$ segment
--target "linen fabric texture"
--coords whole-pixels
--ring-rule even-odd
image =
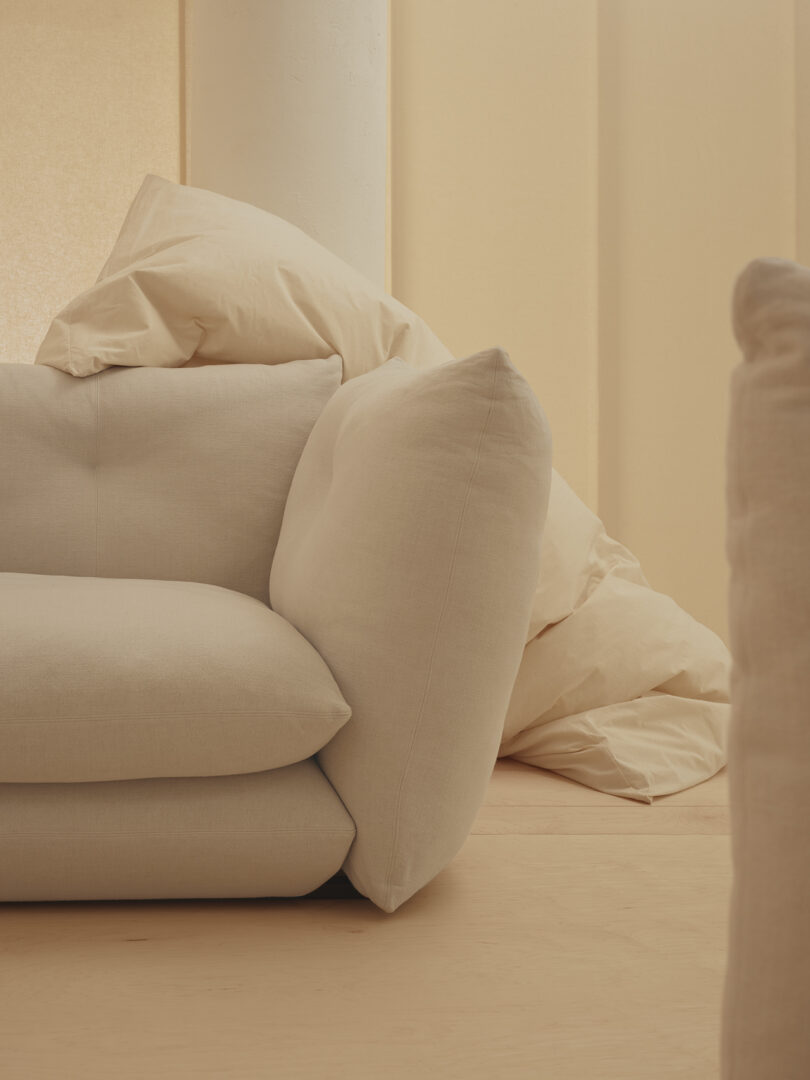
[[[173,366],[231,362],[281,365],[296,358],[339,355],[344,383],[398,356],[417,368],[431,368],[453,361],[453,356],[419,317],[291,225],[259,209],[218,194],[150,176],[144,180],[98,282],[56,316],[36,360],[84,376],[109,364]],[[727,751],[730,657],[724,642],[664,595],[651,589],[634,554],[607,535],[603,525],[554,469],[539,574],[523,659],[508,712],[500,753],[554,771],[599,790],[645,802],[705,781],[726,763]]]
[[[222,365],[193,370],[111,369],[88,381],[43,366],[0,364],[0,570],[26,573],[194,581],[242,592],[267,604],[267,583],[288,490],[305,441],[324,404],[339,386],[341,370],[339,357],[274,366]]]
[[[551,473],[551,444],[547,421],[533,393],[502,350],[492,350],[427,371],[417,371],[398,359],[344,385],[327,404],[313,428],[292,483],[270,579],[270,604],[310,641],[327,662],[352,710],[352,720],[318,753],[318,761],[354,819],[358,833],[343,868],[357,889],[385,911],[393,911],[438,873],[460,850],[483,799],[500,743],[502,723],[522,653],[536,579]]]
[[[541,558],[540,581],[534,599],[527,645],[511,698],[499,754],[554,771],[600,791],[645,802],[688,788],[707,779],[726,764],[730,705],[730,655],[724,642],[675,603],[673,599],[651,588],[632,552],[608,535],[601,520],[589,510],[557,472],[553,473]]]
[[[733,326],[743,357],[731,375],[727,442],[727,552],[730,566],[729,615],[733,668],[729,774],[734,878],[730,905],[728,957],[723,1002],[721,1055],[723,1080],[802,1080],[810,1075],[810,1041],[806,1019],[810,1012],[810,795],[810,473],[810,269],[782,259],[757,259],[746,267],[734,285]]]
[[[211,776],[275,769],[312,756],[347,722],[351,713],[323,659],[291,625],[255,598],[215,586],[186,582],[0,573],[0,783],[101,781],[156,777]]]

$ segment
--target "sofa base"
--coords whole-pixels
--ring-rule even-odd
[[[0,901],[110,900],[300,896],[317,889],[340,869],[355,835],[354,822],[313,758],[269,772],[214,777],[157,779],[71,784],[0,784]]]

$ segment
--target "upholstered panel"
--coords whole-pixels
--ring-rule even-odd
[[[734,295],[734,329],[744,357],[731,377],[727,453],[727,548],[731,572],[729,606],[732,657],[732,716],[729,770],[734,876],[729,923],[729,947],[723,1010],[722,1080],[805,1080],[810,1074],[810,927],[810,501],[810,269],[779,259],[757,259],[739,276]]]
[[[0,901],[35,901],[284,896],[304,895],[328,879],[340,868],[354,836],[354,824],[313,758],[281,769],[231,777],[158,779],[78,784],[0,784]]]
[[[179,370],[113,368],[89,379],[78,379],[46,366],[0,364],[0,571],[197,581],[244,592],[267,603],[267,583],[288,491],[297,462],[315,419],[341,380],[341,362],[337,357],[277,365],[220,365]]]

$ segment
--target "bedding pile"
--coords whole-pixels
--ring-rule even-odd
[[[35,360],[82,378],[114,365],[179,367],[211,363],[278,363],[339,354],[345,382],[396,357],[418,367],[436,366],[454,358],[419,317],[289,223],[264,211],[218,194],[147,176],[135,198],[114,247],[95,284],[68,304],[53,320]],[[499,756],[511,756],[605,792],[646,802],[707,780],[726,763],[731,658],[722,640],[664,595],[651,589],[633,553],[607,535],[603,526],[555,470],[544,534],[539,578],[525,650],[505,721]]]

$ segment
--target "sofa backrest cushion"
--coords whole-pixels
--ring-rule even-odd
[[[270,580],[270,603],[312,643],[331,668],[353,716],[319,754],[319,762],[357,825],[357,836],[344,867],[356,888],[384,910],[393,911],[442,869],[460,849],[480,807],[497,754],[507,705],[522,653],[538,571],[539,551],[551,480],[551,442],[547,421],[528,385],[501,350],[419,371],[397,359],[340,387],[315,424],[293,480]]]
[[[195,581],[226,587],[268,602],[268,579],[288,491],[299,457],[315,420],[340,381],[342,364],[334,357],[278,365],[225,365],[186,369],[114,368],[84,381],[48,367],[19,364],[0,364],[0,571],[51,574]]]

